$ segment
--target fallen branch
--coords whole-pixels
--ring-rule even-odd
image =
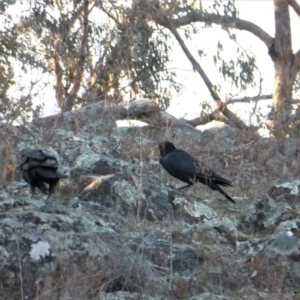
[[[191,120],[186,120],[184,121],[194,127],[201,125],[204,125],[212,121],[220,121],[230,126],[234,126],[230,121],[228,118],[226,118],[218,109],[213,112],[209,114],[207,114]]]
[[[144,99],[127,103],[127,102],[116,103],[112,101],[110,102],[102,101],[95,104],[88,105],[77,110],[69,111],[56,115],[54,115],[35,120],[31,122],[30,126],[48,128],[59,128],[67,130],[77,130],[88,124],[98,121],[102,121],[106,120],[110,127],[112,123],[107,121],[115,121],[121,119],[141,119],[143,115],[150,114],[148,113],[159,111],[159,106],[153,101],[148,99]]]
[[[83,127],[96,122],[102,122],[103,126],[110,127],[116,126],[116,121],[119,120],[133,119],[145,122],[150,126],[154,127],[158,126],[162,127],[195,129],[196,126],[206,124],[214,120],[222,122],[230,126],[236,127],[243,130],[247,129],[247,126],[243,122],[227,109],[226,105],[222,106],[211,113],[191,120],[179,119],[176,118],[164,111],[161,111],[156,103],[149,99],[143,99],[130,102],[129,103],[125,102],[117,103],[113,101],[107,102],[103,101],[75,110],[34,120],[28,126],[30,127],[47,129],[52,128],[78,131]]]

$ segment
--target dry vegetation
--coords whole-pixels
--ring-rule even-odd
[[[115,225],[120,233],[125,235],[129,242],[118,249],[114,248],[100,260],[90,261],[82,254],[63,260],[44,262],[47,266],[43,271],[37,270],[38,276],[31,279],[26,272],[30,267],[30,263],[25,264],[23,258],[19,257],[20,262],[19,273],[14,286],[2,286],[0,296],[4,299],[24,299],[27,294],[26,286],[31,286],[30,280],[34,280],[35,291],[30,291],[32,299],[103,299],[111,293],[121,293],[118,299],[144,299],[145,295],[159,295],[168,299],[189,299],[194,295],[210,292],[232,299],[293,299],[286,290],[285,276],[287,272],[286,259],[274,257],[256,257],[248,262],[232,251],[239,241],[250,238],[236,232],[226,232],[222,228],[204,229],[200,227],[199,220],[188,219],[183,207],[177,206],[173,216],[168,215],[162,220],[150,221],[137,207],[143,210],[148,197],[144,192],[145,184],[143,175],[152,174],[161,182],[172,187],[181,187],[182,183],[171,177],[159,166],[157,144],[163,140],[171,140],[177,147],[188,151],[227,178],[233,180],[235,188],[226,191],[237,199],[237,205],[231,205],[222,196],[199,184],[186,191],[176,193],[176,197],[183,197],[192,202],[202,200],[217,212],[221,219],[228,217],[236,225],[251,205],[266,198],[267,191],[275,184],[296,179],[300,168],[298,157],[299,141],[294,141],[290,144],[278,144],[271,140],[262,138],[255,133],[243,132],[228,127],[198,132],[194,130],[188,132],[169,127],[164,129],[148,126],[141,128],[110,128],[106,131],[100,123],[94,126],[76,128],[75,135],[85,131],[85,141],[77,142],[73,139],[63,138],[67,131],[52,129],[40,129],[40,134],[47,131],[49,134],[37,136],[30,130],[22,129],[23,135],[12,140],[18,144],[24,144],[24,135],[28,138],[28,146],[39,144],[46,148],[54,149],[58,153],[61,164],[73,168],[76,163],[76,155],[80,154],[80,147],[86,142],[97,156],[105,153],[109,156],[134,165],[131,176],[127,176],[128,183],[141,191],[135,205],[129,208],[129,215],[124,215],[124,224],[119,219]],[[17,158],[22,150],[8,141],[2,149],[2,164],[4,168],[2,180],[3,187],[15,179],[20,180],[20,175],[14,175]],[[74,197],[80,197],[75,188],[90,185],[90,179],[79,174],[77,182],[63,183],[57,201],[68,206]],[[165,242],[153,245],[153,250],[144,253],[143,246],[152,239]],[[106,205],[108,223],[112,217],[116,203],[112,202],[110,207]],[[93,208],[88,203],[81,202],[83,209],[92,212]],[[69,247],[62,241],[58,241],[57,247]],[[192,275],[182,276],[185,270],[192,270]],[[188,246],[195,243],[199,246],[191,250]],[[111,242],[109,236],[101,242]],[[97,141],[101,135],[101,148]],[[192,258],[194,266],[189,265]],[[128,252],[129,247],[135,254]],[[71,151],[67,155],[66,148]]]

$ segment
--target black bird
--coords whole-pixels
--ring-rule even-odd
[[[161,157],[160,159],[160,163],[169,174],[178,179],[189,184],[180,188],[183,189],[190,186],[198,181],[208,186],[213,190],[217,190],[227,198],[231,202],[236,203],[233,199],[223,191],[219,185],[224,186],[228,186],[232,187],[232,182],[224,178],[219,175],[213,170],[208,167],[203,163],[192,156],[184,150],[177,149],[172,143],[168,141],[164,141],[159,144],[159,149]]]
[[[54,191],[55,187],[61,178],[65,178],[69,177],[62,173],[58,169],[58,162],[55,156],[50,152],[46,150],[30,150],[21,156],[21,158],[19,162],[19,166],[23,172],[23,177],[26,182],[30,185],[30,189],[33,197],[36,187],[42,192],[47,195],[46,202]],[[46,182],[49,186],[47,188]]]

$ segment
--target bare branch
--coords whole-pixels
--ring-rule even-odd
[[[100,1],[99,6],[103,11],[106,15],[114,21],[118,27],[118,28],[122,28],[123,26],[118,20],[118,19],[114,17],[111,13],[107,11],[103,5],[102,1]]]
[[[270,95],[262,95],[250,97],[237,98],[235,99],[230,99],[226,101],[226,105],[234,103],[247,103],[253,101],[267,100],[271,100],[272,98],[272,94],[268,94]]]
[[[47,128],[57,128],[69,130],[76,130],[94,122],[105,119],[108,127],[113,125],[106,120],[110,120],[114,121],[120,119],[125,119],[129,118],[136,119],[142,119],[145,115],[149,115],[151,113],[160,111],[157,105],[154,101],[147,99],[130,102],[122,102],[118,104],[114,101],[107,102],[103,101],[94,104],[88,105],[82,108],[76,110],[64,112],[60,114],[46,117],[32,121],[32,125]]]
[[[102,101],[94,104],[88,105],[82,108],[76,110],[64,112],[60,114],[33,120],[30,124],[33,126],[46,129],[53,128],[69,130],[81,130],[82,127],[97,121],[102,120],[103,124],[110,127],[114,125],[116,120],[129,119],[136,119],[147,123],[152,127],[158,127],[165,126],[169,128],[184,128],[198,130],[193,127],[206,124],[214,120],[221,121],[230,126],[236,127],[240,129],[247,129],[247,127],[239,127],[236,122],[232,121],[234,119],[228,119],[218,108],[212,113],[192,120],[178,119],[164,111],[161,111],[158,106],[154,101],[147,99],[128,102],[117,103],[114,101],[110,101],[106,102]]]
[[[193,67],[199,74],[203,80],[210,92],[217,105],[219,110],[227,117],[234,126],[240,129],[246,129],[247,125],[242,121],[233,113],[232,113],[220,99],[221,99],[217,92],[216,92],[212,83],[200,65],[192,55],[182,39],[173,23],[167,16],[157,2],[156,7],[157,14],[155,14],[158,19],[163,23],[166,28],[168,28],[175,37],[179,43],[183,51],[191,63]]]
[[[84,2],[83,1],[82,5],[79,6],[77,10],[75,10],[71,17],[69,21],[68,21],[70,29],[71,28],[73,28],[74,24],[78,19],[79,18],[81,13],[83,12],[86,7],[86,3]],[[63,14],[60,15],[63,16]]]
[[[240,129],[245,130],[248,128],[246,124],[240,119],[232,112],[228,109],[227,105],[220,100],[215,101],[217,102],[218,109],[230,120],[231,126],[233,126]]]
[[[193,56],[187,47],[173,24],[167,17],[165,17],[166,21],[166,23],[169,29],[175,37],[179,43],[183,51],[191,63],[193,67],[199,74],[203,80],[210,92],[214,100],[216,100],[220,99],[220,97],[214,89],[214,87],[212,83],[200,65]]]
[[[230,99],[226,101],[226,105],[236,103],[248,103],[252,101],[255,102],[262,100],[272,100],[273,95],[271,94],[267,95],[262,95],[250,97],[237,98],[235,99]],[[299,104],[300,102],[300,100],[298,99],[294,99],[294,98],[289,100],[289,103],[294,104]]]
[[[63,111],[67,111],[71,110],[76,96],[79,90],[81,83],[83,75],[84,69],[84,65],[86,57],[86,47],[88,39],[88,16],[90,12],[88,8],[89,4],[89,0],[84,0],[83,19],[83,23],[82,36],[79,54],[75,79],[74,80],[74,85],[71,91],[67,97],[66,97],[64,106],[63,107]]]
[[[220,25],[226,25],[229,27],[250,32],[264,42],[268,49],[271,47],[275,39],[254,23],[241,19],[225,16],[208,13],[204,13],[203,11],[193,11],[186,14],[185,16],[176,18],[177,19],[172,19],[172,23],[176,28],[196,22],[203,22],[212,23]],[[157,23],[165,27],[166,25],[160,14],[156,15],[155,13],[154,19]],[[157,4],[156,7],[157,10]]]
[[[157,127],[162,128],[160,127],[165,126],[168,128],[185,128],[189,130],[193,130],[197,131],[198,130],[194,128],[193,124],[189,124],[186,119],[178,119],[164,111],[151,111],[147,114],[139,115],[138,120],[139,120],[144,122],[150,124],[151,127]]]
[[[285,0],[294,10],[299,17],[300,17],[300,5],[296,2],[298,1],[292,0]]]
[[[230,126],[235,125],[233,124],[232,124],[228,118],[226,118],[218,109],[213,112],[209,114],[207,114],[191,120],[185,120],[185,122],[186,122],[192,126],[195,127],[199,125],[204,125],[214,120],[223,122],[224,123]]]
[[[60,63],[60,59],[56,51],[53,54],[54,69],[55,75],[56,84],[54,86],[56,96],[56,100],[60,108],[62,108],[64,103],[65,95],[66,90],[63,83],[63,69]],[[59,42],[56,42],[55,45],[56,50],[59,47]]]

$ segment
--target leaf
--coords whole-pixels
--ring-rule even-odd
[[[217,66],[217,58],[214,54],[213,58],[215,66],[216,64]]]

